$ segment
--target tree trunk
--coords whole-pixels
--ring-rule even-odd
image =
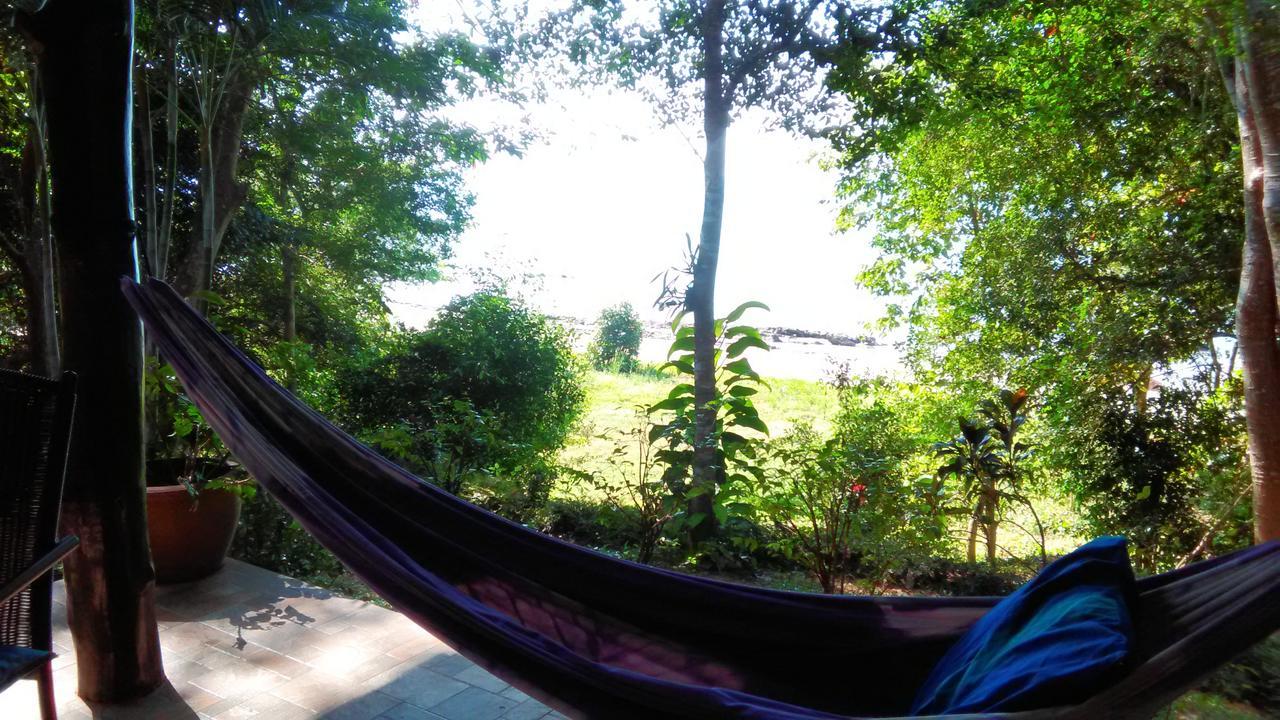
[[[715,366],[714,295],[724,206],[725,158],[726,135],[729,119],[724,96],[723,61],[723,26],[724,0],[710,0],[704,10],[703,40],[705,61],[704,104],[704,130],[706,138],[706,154],[704,160],[704,206],[697,258],[687,304],[694,317],[694,334],[695,438],[692,473],[695,495],[690,499],[689,514],[703,516],[703,521],[693,528],[692,536],[695,541],[707,538],[715,533],[714,497],[718,475],[717,466],[720,457],[714,435],[717,416]]]
[[[20,248],[6,248],[22,276],[23,291],[31,369],[37,374],[55,378],[59,374],[61,365],[56,313],[52,239],[50,228],[50,200],[46,151],[46,127],[39,88],[38,69],[32,66],[29,93],[32,105],[32,121],[29,126],[19,174],[24,239]]]
[[[1245,23],[1235,31],[1241,49],[1225,79],[1237,112],[1242,154],[1245,236],[1237,315],[1237,335],[1244,373],[1246,418],[1254,496],[1255,536],[1259,541],[1280,538],[1280,349],[1277,345],[1277,263],[1280,259],[1280,28],[1280,13],[1257,0],[1247,2]]]
[[[971,520],[968,534],[967,553],[967,560],[970,564],[976,562],[976,558],[977,538],[980,521],[981,503],[975,507]]]
[[[26,314],[31,369],[34,373],[48,377],[57,377],[61,366],[58,340],[52,248],[47,237],[37,237],[29,236],[25,249],[25,261],[20,267],[23,283],[23,297]],[[45,234],[38,227],[33,234]]]
[[[154,577],[149,550],[144,503],[142,421],[142,344],[140,324],[119,290],[119,277],[137,275],[131,184],[130,130],[133,9],[131,0],[103,0],[89,4],[65,0],[50,0],[36,18],[46,54],[40,65],[48,122],[54,229],[57,240],[65,369],[78,373],[78,400],[63,509],[63,531],[80,536],[81,547],[65,561],[69,621],[76,649],[80,696],[91,701],[122,702],[143,696],[164,682],[154,610]]]
[[[1236,93],[1239,100],[1246,103],[1252,120],[1252,141],[1248,145],[1252,161],[1245,160],[1246,194],[1246,220],[1252,227],[1246,232],[1256,239],[1259,264],[1270,259],[1272,292],[1265,303],[1259,279],[1258,302],[1268,307],[1256,319],[1259,324],[1269,316],[1270,322],[1266,348],[1254,347],[1254,357],[1262,363],[1254,374],[1249,371],[1249,354],[1245,356],[1247,413],[1250,396],[1249,375],[1253,375],[1252,390],[1256,418],[1248,418],[1254,490],[1255,534],[1259,541],[1280,538],[1280,350],[1277,346],[1277,285],[1280,281],[1280,9],[1272,2],[1249,0],[1246,4],[1247,26],[1241,34],[1244,48],[1243,66],[1236,74],[1244,79],[1245,91]],[[1241,133],[1242,153],[1246,152],[1246,129],[1242,122]],[[1257,343],[1265,335],[1259,325]]]
[[[1136,415],[1140,417],[1145,417],[1147,410],[1152,373],[1153,368],[1148,363],[1140,372],[1134,384],[1134,406]]]
[[[284,293],[283,335],[286,342],[294,342],[297,338],[296,315],[296,277],[298,261],[298,247],[291,241],[287,241],[282,248],[282,266]]]
[[[154,126],[150,94],[143,63],[139,60],[134,66],[136,94],[140,110],[139,116],[135,118],[143,173],[143,196],[145,219],[145,237],[143,245],[145,252],[145,268],[149,275],[163,279],[162,270],[158,267],[159,251],[158,194],[153,132]]]
[[[185,264],[183,288],[192,305],[203,313],[206,307],[204,295],[212,288],[212,277],[221,243],[230,222],[247,197],[247,186],[237,178],[244,122],[253,90],[251,79],[245,72],[237,72],[228,84],[225,97],[220,104],[216,117],[205,119],[207,125],[201,145],[200,198],[199,222],[193,229],[193,238]]]
[[[177,169],[178,101],[178,80],[176,39],[171,36],[168,43],[165,90],[165,114],[166,132],[164,190],[162,201],[163,205],[157,230],[156,255],[153,271],[160,279],[167,279],[169,251],[171,246],[172,230],[176,200]]]

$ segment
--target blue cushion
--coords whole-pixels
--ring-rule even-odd
[[[1047,566],[1038,576],[1003,600],[977,622],[942,658],[918,693],[911,712],[916,715],[1025,710],[1078,702],[1110,685],[1125,672],[1125,662],[1134,641],[1130,610],[1137,589],[1124,537],[1102,537]]]
[[[16,646],[0,646],[0,689],[3,689],[17,680],[25,676],[41,664],[53,657],[51,652]]]

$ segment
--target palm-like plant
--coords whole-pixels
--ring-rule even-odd
[[[1030,456],[1030,446],[1018,441],[1018,434],[1028,417],[1026,407],[1029,395],[1025,388],[1014,391],[1002,390],[998,400],[986,400],[980,405],[978,417],[958,419],[960,432],[954,439],[935,444],[935,452],[946,461],[936,469],[939,480],[953,476],[960,482],[967,507],[971,507],[967,559],[975,562],[978,531],[982,530],[986,541],[988,561],[994,565],[997,549],[997,540],[1002,499],[1012,499],[1027,503],[1021,492],[1021,463]]]

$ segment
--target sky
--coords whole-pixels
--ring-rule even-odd
[[[467,173],[466,186],[475,197],[472,223],[457,242],[441,283],[392,287],[389,296],[394,314],[409,325],[422,326],[448,298],[471,289],[470,275],[479,267],[507,278],[534,306],[549,314],[591,320],[605,307],[627,300],[647,319],[661,320],[663,313],[651,307],[661,288],[653,277],[683,262],[687,235],[697,241],[702,205],[701,136],[695,130],[661,126],[645,101],[635,94],[596,89],[558,92],[544,104],[520,107],[490,99],[471,100],[450,111],[450,117],[481,129],[524,122],[543,136],[518,156],[499,154]],[[717,312],[724,313],[745,300],[762,300],[772,311],[749,319],[759,326],[781,326],[857,335],[881,314],[884,303],[854,283],[856,272],[874,258],[865,233],[835,231],[837,175],[820,167],[824,144],[768,128],[763,114],[738,118],[728,133],[725,214],[717,286]],[[421,5],[421,22],[429,29],[459,23],[455,3],[439,0]]]

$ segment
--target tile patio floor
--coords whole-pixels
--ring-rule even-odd
[[[159,587],[157,599],[163,661],[170,684],[131,706],[89,707],[77,697],[75,658],[66,624],[61,582],[55,585],[55,684],[61,720],[190,720],[331,718],[345,720],[553,720],[563,717],[479,668],[398,613],[331,593],[232,559],[217,575],[194,583]],[[0,720],[38,719],[35,682],[24,679],[0,694]]]

